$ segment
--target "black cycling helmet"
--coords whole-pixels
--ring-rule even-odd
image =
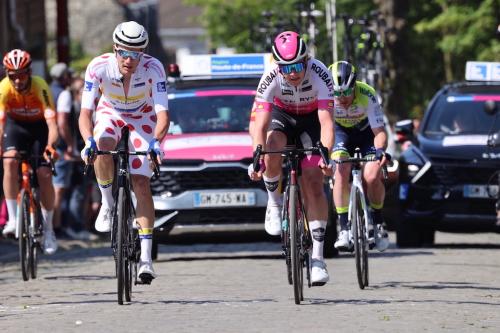
[[[349,88],[353,88],[355,84],[356,80],[356,70],[353,65],[346,61],[338,61],[329,66],[329,69],[332,73],[334,91],[344,91]]]

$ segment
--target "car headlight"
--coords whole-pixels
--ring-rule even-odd
[[[412,178],[413,177],[417,174],[421,167],[421,166],[414,164],[408,164],[407,167],[407,172],[408,176]]]

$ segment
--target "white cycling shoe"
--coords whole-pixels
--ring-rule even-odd
[[[156,279],[156,274],[153,269],[152,262],[142,261],[139,264],[138,277],[142,282],[144,284],[151,284],[151,282],[155,277]]]
[[[100,210],[95,222],[95,229],[99,232],[110,232],[111,228],[112,214],[112,209],[109,207],[101,206]]]
[[[16,221],[14,220],[8,220],[2,232],[3,236],[7,237],[7,236],[11,234],[15,234],[16,230]]]
[[[55,234],[53,230],[44,230],[43,239],[43,245],[44,253],[48,255],[52,255],[53,254],[57,251],[58,247],[58,246]]]
[[[348,230],[341,230],[335,243],[334,242],[334,247],[340,251],[347,252],[351,252],[353,247],[353,245],[350,241],[349,232]]]
[[[312,261],[311,276],[311,280],[312,286],[322,286],[326,284],[329,280],[329,276],[328,272],[326,268],[326,265],[323,260],[313,259]]]
[[[375,241],[377,250],[381,252],[385,251],[389,246],[389,239],[388,234],[385,230],[381,224],[380,224],[376,226],[378,231],[377,236],[378,236]]]
[[[281,215],[282,207],[280,206],[272,206],[268,205],[266,212],[265,223],[265,229],[268,234],[273,236],[277,236],[281,234],[281,223],[282,219]]]

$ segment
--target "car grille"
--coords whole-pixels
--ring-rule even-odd
[[[432,170],[438,184],[447,185],[472,184],[487,184],[496,169],[493,165],[491,167],[487,167],[469,164],[460,166],[454,163],[448,164],[433,164]]]
[[[191,190],[214,189],[234,189],[263,187],[262,182],[252,182],[249,178],[246,169],[240,168],[210,168],[200,171],[161,171],[159,179],[154,177],[151,180],[151,188],[153,195],[160,195],[166,192],[170,192],[173,197],[185,191]]]

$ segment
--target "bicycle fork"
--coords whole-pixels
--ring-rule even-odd
[[[361,194],[361,198],[360,203],[365,217],[364,221],[365,225],[365,236],[364,234],[365,239],[370,240],[369,231],[370,233],[370,228],[369,228],[372,224],[371,212],[369,211],[366,197],[361,179],[361,170],[353,170],[353,178],[351,186],[350,194],[350,198],[355,198],[357,189]],[[352,200],[352,199],[349,202],[348,214],[349,218],[349,227],[350,233],[349,238],[352,243],[353,241],[352,223],[351,222],[354,218],[354,214],[356,214],[357,208],[358,203],[356,199]],[[367,242],[369,247],[372,248],[371,242]],[[376,237],[377,231],[373,230],[374,236]]]

